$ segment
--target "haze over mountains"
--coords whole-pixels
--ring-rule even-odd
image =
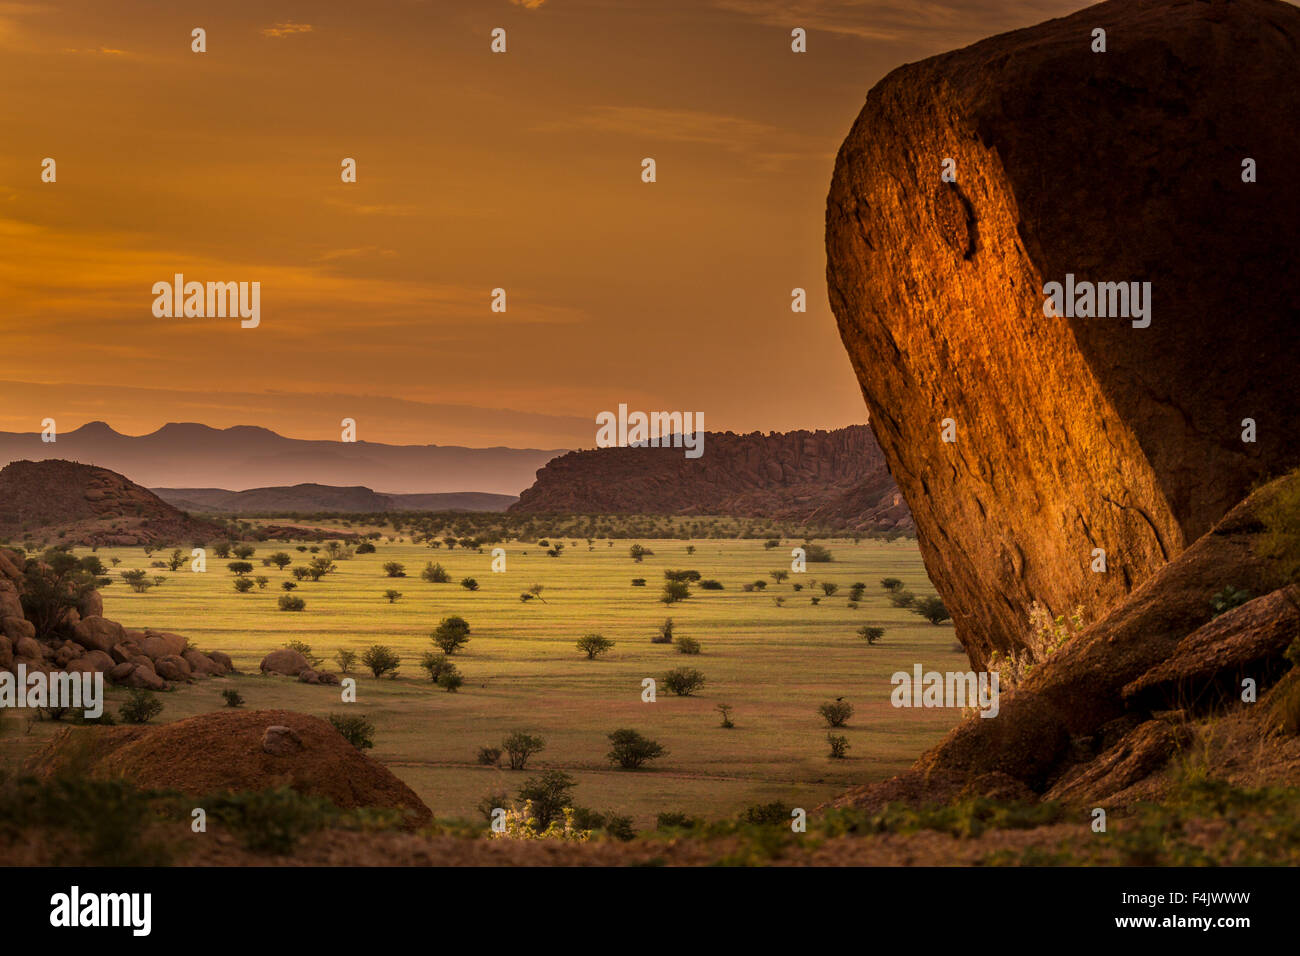
[[[56,442],[44,443],[39,432],[19,433],[0,432],[0,464],[16,460],[66,459],[111,469],[144,486],[171,489],[259,489],[310,482],[334,486],[362,486],[388,494],[414,494],[474,492],[513,496],[532,484],[537,470],[566,449],[469,448],[460,446],[410,445],[292,439],[258,426],[242,426],[220,429],[193,423],[170,423],[152,433],[139,436],[122,435],[103,422],[94,422],[58,435]]]
[[[191,512],[243,514],[270,514],[292,512],[316,512],[377,513],[392,511],[502,511],[517,500],[517,496],[474,492],[412,494],[383,494],[363,486],[342,487],[305,483],[294,485],[233,491],[217,488],[156,488],[150,489],[163,500],[177,508]]]

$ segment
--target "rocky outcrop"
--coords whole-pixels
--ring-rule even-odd
[[[1292,383],[1300,355],[1300,273],[1291,262],[1300,207],[1300,181],[1288,171],[1300,145],[1300,9],[1274,0],[1111,0],[1069,16],[899,68],[873,88],[837,159],[826,211],[827,276],[831,303],[871,413],[872,428],[913,515],[929,574],[950,608],[959,637],[976,662],[1027,645],[1026,607],[1036,599],[1057,615],[1081,605],[1090,621],[1117,605],[1209,529],[1255,484],[1300,463],[1291,429],[1300,416],[1300,392]],[[1045,316],[1044,284],[1082,282],[1150,282],[1150,319]],[[1097,28],[1105,29],[1106,53],[1091,52]],[[1105,551],[1106,572],[1093,572],[1095,548]],[[1258,182],[1243,182],[1245,160],[1254,161]],[[1254,442],[1243,441],[1244,420],[1254,420]],[[945,159],[953,159],[954,181],[943,179]]]
[[[911,517],[868,426],[854,426],[833,431],[801,431],[763,434],[705,433],[703,456],[689,460],[680,448],[618,447],[572,452],[553,460],[537,473],[537,480],[508,511],[536,513],[733,515],[793,519],[842,530],[911,532]]]
[[[21,535],[30,539],[57,541],[61,545],[160,545],[183,546],[229,536],[223,527],[212,522],[195,520],[123,476],[108,469],[55,459],[40,461],[15,461],[0,470],[0,539]]]
[[[264,657],[260,665],[260,669],[263,674],[271,674],[296,677],[303,673],[311,670],[310,664],[306,657],[298,651],[288,648],[282,648],[271,652]]]

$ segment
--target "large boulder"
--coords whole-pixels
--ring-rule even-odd
[[[283,648],[272,652],[265,656],[260,665],[261,672],[296,677],[303,672],[311,669],[308,660],[300,652],[287,648]]]
[[[35,626],[29,621],[21,617],[2,617],[0,621],[0,633],[14,641],[24,637],[35,638]]]
[[[16,583],[0,576],[0,619],[7,618],[23,618],[24,614]]]
[[[1296,328],[1300,283],[1290,240],[1300,219],[1300,179],[1289,173],[1300,146],[1300,9],[1277,0],[1111,0],[1058,19],[901,67],[873,88],[837,159],[825,213],[829,297],[890,470],[911,507],[928,572],[951,609],[958,636],[976,661],[1030,644],[1026,607],[1038,600],[1055,616],[1081,606],[1096,621],[1204,533],[1259,480],[1300,464],[1290,428],[1300,416],[1300,391],[1292,384],[1300,353]],[[1081,283],[1150,282],[1149,326],[1141,316],[1098,318],[1045,315],[1044,286],[1069,276]],[[1091,52],[1095,28],[1106,30],[1106,53]],[[1247,158],[1257,164],[1258,182],[1242,181]],[[1106,572],[1094,572],[1094,549],[1105,549]],[[948,158],[955,160],[955,182],[941,178]],[[1254,441],[1243,441],[1244,420],[1254,420]]]
[[[13,645],[10,639],[6,636],[0,634],[0,670],[6,670],[12,666],[14,660]]]
[[[170,656],[182,656],[188,645],[187,639],[177,634],[149,630],[138,642],[142,652],[151,659],[155,660]]]
[[[73,638],[77,643],[90,650],[99,650],[107,653],[125,638],[124,629],[117,623],[98,616],[89,616],[81,619],[73,629]]]

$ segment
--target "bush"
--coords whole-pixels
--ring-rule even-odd
[[[379,678],[385,675],[395,676],[400,666],[400,658],[389,646],[375,644],[369,647],[362,653],[361,658],[363,665],[370,669],[374,678]]]
[[[701,579],[700,571],[692,570],[664,570],[664,576],[667,581],[672,581],[688,583],[697,582]]]
[[[516,731],[504,739],[502,743],[502,749],[507,753],[510,770],[523,770],[529,758],[545,749],[545,742],[542,737]]]
[[[232,689],[222,690],[222,696],[225,700],[228,707],[236,708],[242,706],[245,702],[244,697],[236,690]]]
[[[889,592],[889,599],[892,606],[900,608],[909,608],[915,603],[916,599],[914,595],[909,591],[903,590],[894,590]]]
[[[715,708],[720,714],[722,718],[721,727],[727,729],[735,728],[735,723],[731,720],[730,714],[733,708],[730,704],[718,703]]]
[[[558,770],[547,770],[538,777],[528,779],[518,790],[518,801],[530,804],[531,815],[538,830],[544,830],[552,823],[562,819],[564,808],[572,806],[573,800],[572,790],[576,785],[576,781],[566,773]]]
[[[345,674],[349,674],[355,665],[358,657],[355,651],[348,649],[341,649],[336,652],[335,659],[339,666],[341,672]]]
[[[495,766],[499,765],[502,754],[501,748],[497,747],[486,746],[479,748],[477,755],[477,763],[481,765],[490,766]]]
[[[156,699],[152,692],[141,689],[131,691],[126,701],[122,703],[119,709],[119,716],[125,722],[131,724],[144,724],[162,712],[163,708],[162,702]]]
[[[406,576],[405,565],[396,561],[389,561],[382,566],[386,575],[391,578],[398,578]]]
[[[848,701],[828,701],[819,706],[818,711],[829,727],[836,728],[844,726],[848,720],[854,713],[854,709]]]
[[[421,575],[422,579],[430,583],[448,583],[450,580],[450,576],[440,563],[429,562],[426,566]]]
[[[672,618],[668,617],[660,627],[656,634],[651,639],[652,643],[665,644],[673,642],[673,632],[674,626]]]
[[[393,589],[389,589],[384,592],[384,596],[390,604],[396,602],[396,600],[402,596],[402,592]]]
[[[449,692],[453,693],[457,692],[464,682],[464,678],[453,664],[442,671],[437,680],[438,686]]]
[[[312,668],[318,667],[324,660],[314,655],[312,646],[300,640],[292,640],[282,645],[286,648],[295,651],[303,656],[308,662]]]
[[[591,633],[584,636],[577,641],[577,648],[585,653],[588,659],[592,660],[604,653],[614,646],[615,642],[607,639],[597,633]]]
[[[823,546],[809,543],[802,544],[805,551],[805,560],[809,563],[828,563],[834,560],[830,551]]]
[[[690,696],[704,685],[705,677],[699,670],[692,668],[675,668],[664,675],[661,682],[665,688],[678,696]]]
[[[437,683],[442,674],[449,669],[454,670],[454,666],[445,653],[435,653],[431,651],[426,651],[421,655],[420,667],[426,670],[432,683]]]
[[[375,546],[372,542],[367,541],[363,541],[355,548],[355,553],[359,555],[373,553],[377,550]]]
[[[838,590],[838,585],[831,582],[821,582],[821,586],[825,595],[829,597],[834,595]]]
[[[917,599],[911,609],[934,625],[938,625],[950,619],[950,614],[943,600],[938,596]]]
[[[698,655],[701,651],[701,646],[699,642],[692,638],[683,636],[676,639],[674,643],[676,648],[679,653],[690,655]]]
[[[665,582],[664,588],[659,600],[666,604],[671,604],[684,600],[690,596],[689,586],[685,582],[669,580]]]
[[[869,645],[873,645],[879,641],[883,636],[885,628],[876,626],[863,626],[857,631],[858,635],[865,639]]]
[[[769,804],[753,805],[745,809],[741,815],[741,820],[746,823],[754,825],[787,825],[791,819],[791,808],[779,802],[774,802]]]
[[[829,757],[833,759],[844,759],[849,748],[848,737],[841,735],[836,735],[828,733],[827,740],[830,747]]]
[[[280,611],[298,612],[305,609],[305,600],[300,597],[286,593],[280,596],[278,600],[278,606]]]
[[[1215,617],[1246,603],[1252,599],[1252,594],[1246,590],[1241,590],[1231,586],[1226,586],[1225,588],[1211,597],[1210,604]]]
[[[633,578],[631,584],[635,587],[642,587],[646,586],[646,578]]]
[[[233,583],[235,590],[240,593],[245,593],[249,591],[255,586],[253,580],[245,577],[237,577]]]
[[[254,569],[252,563],[245,561],[236,561],[228,563],[227,568],[236,575],[242,575],[251,573]]]
[[[637,835],[630,816],[616,815],[611,814],[606,816],[603,828],[608,835],[620,841],[627,842],[635,839]]]
[[[881,579],[880,584],[883,589],[889,592],[901,591],[903,587],[903,582],[899,579],[891,577]]]
[[[682,812],[662,812],[657,815],[656,828],[660,830],[673,829],[694,829],[700,822]]]
[[[629,550],[630,555],[636,563],[640,563],[644,557],[651,556],[655,553],[639,544],[633,544]]]
[[[697,584],[701,589],[715,591],[724,589],[724,586],[721,582],[714,579],[703,579]]]
[[[463,617],[457,616],[450,616],[442,620],[436,630],[431,635],[431,639],[444,653],[451,654],[467,643],[471,632],[470,627]]]
[[[656,742],[631,729],[620,729],[608,735],[612,749],[607,755],[608,760],[622,769],[638,769],[648,760],[656,759],[666,754],[664,748]]]
[[[281,855],[290,853],[303,836],[329,826],[338,817],[338,809],[328,799],[299,793],[286,785],[276,789],[220,795],[204,800],[213,816],[237,834],[244,847],[254,852]]]
[[[352,745],[359,750],[370,749],[374,746],[373,737],[375,730],[374,724],[362,715],[352,715],[330,714],[328,720],[338,733],[342,736]]]

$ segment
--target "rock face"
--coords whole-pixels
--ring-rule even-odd
[[[1300,181],[1288,171],[1300,145],[1300,9],[1274,0],[1111,0],[1072,15],[899,68],[873,88],[837,159],[825,216],[830,299],[886,460],[913,513],[927,567],[974,662],[1026,645],[1028,604],[1037,599],[1056,615],[1080,606],[1095,621],[1205,532],[1258,482],[1300,464],[1300,447],[1289,436],[1300,414],[1298,315],[1300,272],[1291,260],[1300,208]],[[1042,287],[1069,274],[1079,282],[1150,282],[1150,325],[1140,329],[1128,318],[1046,317]],[[1093,29],[1106,30],[1106,53],[1092,53]],[[1243,182],[1243,160],[1256,163],[1258,182]],[[1106,551],[1106,573],[1091,570],[1097,548]],[[945,158],[955,160],[955,183],[941,179]],[[1244,419],[1255,420],[1255,442],[1243,442]],[[941,440],[947,418],[956,441]]]
[[[680,448],[617,447],[571,452],[553,460],[537,473],[537,482],[522,493],[510,512],[613,514],[699,514],[792,518],[843,529],[910,532],[912,525],[910,513],[888,471],[878,445],[867,426],[854,426],[833,431],[803,431],[763,434],[705,433],[703,456],[689,460]]]
[[[191,542],[228,537],[225,529],[214,523],[193,519],[120,474],[107,469],[54,459],[42,461],[15,461],[0,470],[0,539],[21,535],[43,538],[59,532],[58,543],[69,545],[129,545],[160,544],[188,547]]]

